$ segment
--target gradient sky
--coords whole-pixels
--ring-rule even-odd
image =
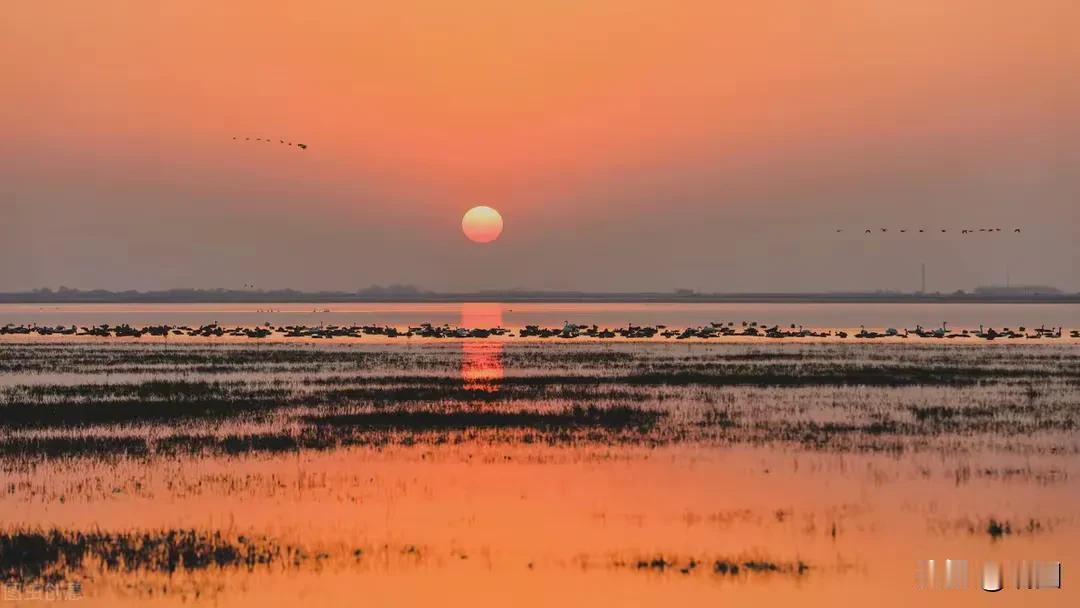
[[[1073,0],[767,0],[751,2],[618,0],[205,2],[79,1],[15,2],[0,20],[0,291],[64,285],[78,288],[265,287],[353,289],[375,283],[411,283],[427,289],[528,288],[608,290],[761,290],[918,289],[920,262],[928,265],[928,289],[951,290],[1011,280],[1080,290],[1080,4]],[[496,207],[506,220],[499,242],[473,245],[459,231],[463,211],[480,204]],[[865,226],[951,228],[949,236],[863,236]],[[954,229],[1024,226],[1024,233],[962,238]],[[231,140],[233,136],[284,138],[307,143],[309,150]]]

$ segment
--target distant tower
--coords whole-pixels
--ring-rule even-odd
[[[921,288],[920,293],[926,294],[926,267],[925,263],[921,263]]]

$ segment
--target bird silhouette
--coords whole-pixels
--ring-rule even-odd
[[[965,228],[960,230],[961,234],[965,235],[978,233],[990,233],[1001,232],[1002,228]],[[916,232],[916,229],[899,228],[894,231],[904,234]],[[886,227],[879,227],[876,230],[883,234],[889,232],[890,228]],[[863,234],[874,234],[876,229],[866,228]],[[918,228],[917,233],[925,233],[933,229]],[[1021,233],[1023,228],[1017,227],[1013,229],[1013,233]],[[938,229],[940,233],[948,233],[950,229],[944,228]],[[846,230],[842,228],[836,228],[835,233],[842,233]]]
[[[268,138],[256,137],[253,141],[257,141],[269,143],[275,143],[272,139]],[[282,139],[279,139],[277,143],[284,145],[286,144],[290,146],[294,146],[293,142]],[[306,150],[308,146],[305,144],[297,144],[295,145],[301,149]],[[254,138],[248,137],[242,138],[246,141],[250,141]],[[237,140],[240,138],[236,136],[233,136],[232,139]]]

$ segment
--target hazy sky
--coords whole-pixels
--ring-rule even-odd
[[[347,289],[395,282],[442,290],[515,287],[608,290],[805,290],[918,288],[920,262],[928,264],[928,288],[943,291],[1011,280],[1080,290],[1080,4],[1073,0],[776,0],[738,1],[537,0],[253,1],[49,1],[5,5],[0,28],[0,291],[64,285],[79,288],[278,287]],[[473,245],[460,232],[461,214],[480,203],[502,211],[506,229],[495,244]],[[235,135],[307,142],[309,150],[231,140]],[[961,238],[959,228],[999,227],[1003,233]],[[933,236],[899,235],[899,228],[935,228]],[[866,227],[892,226],[888,235],[863,236]]]

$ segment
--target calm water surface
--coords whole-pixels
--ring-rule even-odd
[[[957,327],[1039,325],[1080,328],[1080,306],[1072,304],[637,304],[582,304],[568,303],[508,304],[488,303],[360,304],[270,304],[88,304],[54,305],[0,304],[0,324],[79,325],[115,324],[148,325],[154,324],[199,325],[217,322],[223,325],[290,324],[382,324],[402,327],[428,322],[438,325],[471,322],[478,326],[492,321],[514,329],[527,325],[560,326],[565,322],[611,326],[662,324],[680,327],[727,321],[758,321],[769,325],[793,323],[810,327],[915,327],[939,327],[943,321]]]
[[[480,341],[380,344],[364,340],[354,344],[141,344],[104,341],[4,343],[0,352],[0,535],[48,531],[145,535],[185,529],[249,540],[299,555],[250,568],[232,565],[167,570],[158,563],[86,561],[79,569],[50,561],[64,579],[80,581],[83,605],[104,606],[432,606],[967,606],[1075,606],[1078,602],[1071,574],[1080,557],[1080,346],[1068,342],[977,346],[934,344],[501,343]],[[949,310],[983,322],[1069,322],[1072,307],[924,306],[533,306],[473,305],[371,305],[315,314],[296,306],[265,314],[244,306],[4,308],[5,322],[206,323],[296,322],[518,324],[575,321],[693,324],[722,319],[794,320],[825,325],[900,324]],[[631,407],[662,416],[654,427],[591,425],[589,419],[563,427],[402,426],[387,430],[327,426],[324,416],[416,410],[446,416],[563,411],[570,407]],[[1063,590],[978,592],[979,570],[986,561],[1055,560],[1064,563]],[[919,560],[969,559],[972,575],[967,591],[917,591],[915,584]],[[716,573],[716,561],[775,563],[779,571]],[[81,442],[118,438],[133,441],[137,450]],[[299,442],[252,448],[252,436]],[[39,606],[42,601],[24,598],[9,605]],[[799,574],[787,568],[802,561],[810,568]]]

